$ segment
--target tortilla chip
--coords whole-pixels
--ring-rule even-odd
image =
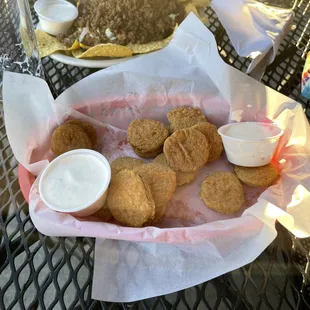
[[[129,47],[119,45],[111,44],[101,44],[90,48],[84,52],[81,50],[76,51],[72,52],[73,56],[77,58],[84,58],[103,57],[127,57],[132,56],[133,52]]]
[[[70,51],[75,50],[79,48],[79,44],[78,40],[75,40],[75,41],[69,49],[68,47],[68,51]]]
[[[42,58],[59,51],[69,51],[74,50],[79,48],[79,42],[76,40],[70,48],[69,48],[60,42],[54,37],[48,34],[41,30],[37,29],[35,32],[37,40],[39,53],[40,53],[40,57]]]
[[[206,7],[210,5],[211,0],[191,0],[191,3],[197,7]]]
[[[205,24],[206,24],[208,20],[206,16],[207,15],[202,15],[197,11],[197,7],[191,3],[186,3],[188,4],[185,4],[184,8],[186,16],[192,12]]]
[[[192,0],[189,2],[197,7],[206,7],[210,5],[211,0]],[[178,0],[179,4],[180,3],[188,2],[188,0]]]
[[[152,42],[143,44],[128,44],[127,47],[128,47],[132,50],[134,54],[139,54],[148,53],[154,51],[159,50],[167,46],[170,42],[172,38],[172,35],[167,38],[166,39]]]
[[[79,44],[82,49],[89,49],[93,46],[89,46],[82,43]]]
[[[72,50],[71,53],[72,56],[76,58],[80,58],[79,57],[83,52],[83,50],[81,49],[75,49],[77,50]]]

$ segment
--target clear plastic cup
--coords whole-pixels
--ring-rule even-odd
[[[8,71],[20,73],[24,73],[43,77],[43,72],[35,36],[28,0],[0,0],[0,25],[1,29],[0,44],[0,101],[2,98],[2,86],[3,72]]]

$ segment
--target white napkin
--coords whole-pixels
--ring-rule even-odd
[[[211,5],[226,31],[238,55],[245,57],[250,57],[252,61],[246,72],[255,78],[260,79],[267,65],[271,64],[275,58],[279,47],[284,36],[288,33],[294,14],[291,9],[284,9],[268,6],[254,0],[212,0]]]

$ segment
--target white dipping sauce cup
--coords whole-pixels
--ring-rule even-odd
[[[106,200],[108,188],[111,178],[111,170],[108,160],[101,154],[92,150],[80,149],[68,152],[61,155],[55,159],[44,169],[39,182],[39,191],[41,199],[46,206],[56,211],[67,213],[77,216],[87,216],[93,214],[103,207]]]
[[[218,131],[222,138],[228,161],[234,164],[246,167],[255,167],[267,165],[271,162],[273,156],[279,140],[283,133],[283,132],[276,124],[253,122],[242,122],[238,123],[233,123],[225,125],[219,128]]]
[[[34,8],[39,18],[40,23],[42,30],[54,36],[61,34],[65,34],[69,29],[78,15],[78,9],[74,5],[67,1],[63,0],[39,0],[34,4]]]

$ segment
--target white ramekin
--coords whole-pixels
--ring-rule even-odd
[[[78,9],[74,5],[67,1],[63,0],[39,0],[34,4],[34,8],[39,18],[41,29],[46,32],[54,36],[61,34],[65,34],[69,29],[78,15]],[[63,6],[67,8],[66,9],[71,11],[70,15],[67,19],[63,20],[57,20],[57,16],[54,18],[49,17],[44,15],[43,9],[47,7],[53,5]]]
[[[111,169],[109,163],[105,157],[101,154],[95,151],[86,149],[80,149],[67,152],[59,156],[50,163],[44,170],[40,178],[39,185],[39,191],[41,199],[46,206],[56,211],[60,212],[69,213],[76,216],[87,216],[93,214],[103,207],[107,196],[108,188],[111,178]],[[98,165],[98,169],[102,169],[102,172],[104,176],[104,181],[98,193],[83,205],[74,208],[70,208],[55,206],[51,200],[44,196],[44,187],[46,183],[46,177],[56,165],[63,164],[63,160],[65,157],[67,161],[71,157],[73,161],[75,155],[86,155],[85,158],[92,156],[100,160],[101,164]],[[70,185],[69,181],[68,183],[64,185]]]
[[[271,161],[280,138],[284,132],[276,124],[253,122],[241,122],[239,123],[233,123],[225,125],[219,128],[218,131],[221,136],[228,161],[234,164],[247,167],[254,167],[263,166],[269,164]],[[240,130],[247,129],[249,123],[252,126],[263,126],[267,127],[270,131],[270,136],[262,138],[258,138],[254,136],[247,138],[239,138],[235,136],[233,137],[226,134],[228,130],[231,126],[240,126]]]

